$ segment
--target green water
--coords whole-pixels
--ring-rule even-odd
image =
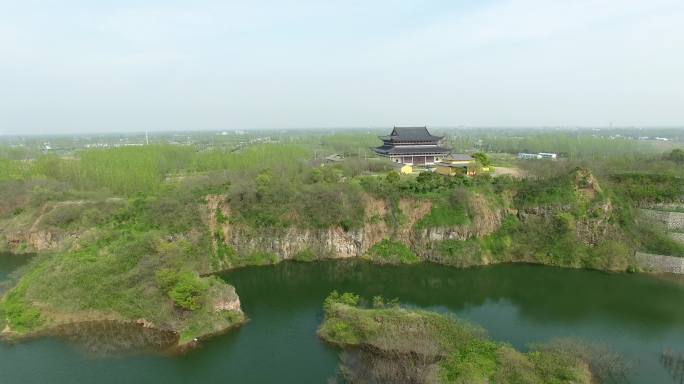
[[[24,255],[16,255],[5,253],[0,252],[0,296],[5,290],[9,289],[9,285],[11,284],[11,274],[25,264],[30,260],[30,256]]]
[[[183,356],[167,357],[151,354],[108,357],[95,356],[69,344],[54,340],[41,340],[15,345],[0,344],[0,383],[146,383],[150,382],[187,383],[323,383],[336,372],[337,351],[322,344],[315,336],[315,331],[322,318],[321,303],[330,290],[352,291],[368,297],[375,295],[398,298],[408,305],[454,313],[484,326],[494,339],[508,342],[523,350],[528,343],[548,340],[554,337],[577,337],[609,345],[637,364],[633,383],[675,383],[671,375],[659,362],[660,353],[667,347],[684,352],[684,283],[680,280],[668,280],[642,275],[611,274],[521,265],[507,265],[462,270],[432,265],[395,267],[343,262],[323,262],[314,264],[284,263],[276,266],[245,269],[221,275],[236,287],[245,310],[251,321],[239,330],[212,339],[197,350]]]

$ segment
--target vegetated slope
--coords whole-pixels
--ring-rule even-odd
[[[91,200],[37,201],[36,195],[46,187],[57,188],[44,183],[27,182],[18,187],[28,199],[3,217],[4,228],[13,228],[3,233],[11,250],[39,252],[15,287],[5,295],[0,303],[3,333],[6,337],[17,337],[62,324],[91,320],[115,320],[138,323],[144,326],[176,331],[180,342],[184,343],[198,336],[223,330],[240,322],[244,319],[235,289],[216,277],[200,277],[200,273],[210,270],[210,239],[200,199],[190,184],[151,196],[126,199],[91,196]],[[66,191],[63,197],[71,199],[80,192]]]
[[[639,219],[636,204],[620,186],[612,183],[606,191],[588,169],[578,168],[549,178],[517,180],[506,178],[448,178],[426,172],[414,179],[389,180],[377,176],[344,181],[314,181],[294,198],[276,194],[280,187],[263,185],[263,191],[273,188],[274,198],[263,192],[254,203],[232,189],[228,194],[209,196],[208,201],[215,254],[220,255],[213,265],[220,269],[256,264],[269,264],[285,259],[310,260],[329,257],[362,257],[381,263],[414,262],[422,260],[457,266],[466,266],[518,261],[577,268],[591,268],[607,270],[624,270],[634,265],[633,254],[638,249],[666,248],[670,254],[678,255],[681,249],[664,235],[658,235],[656,227]],[[325,189],[329,194],[307,193]],[[320,213],[315,221],[310,218]]]
[[[345,350],[340,367],[341,374],[348,382],[362,382],[469,383],[584,383],[601,382],[608,377],[616,381],[626,373],[624,363],[616,356],[606,360],[606,353],[600,359],[595,348],[583,343],[566,340],[533,347],[530,352],[522,353],[508,345],[490,340],[482,328],[451,316],[421,310],[400,308],[396,303],[387,303],[380,297],[373,298],[373,307],[360,307],[360,297],[350,293],[339,294],[334,291],[324,302],[325,318],[318,331],[318,335],[324,340]]]
[[[627,183],[617,179],[599,183],[587,169],[576,169],[537,179],[443,177],[433,173],[422,173],[416,177],[385,176],[389,165],[381,161],[356,159],[332,165],[311,163],[308,151],[296,146],[268,146],[249,147],[237,153],[206,152],[150,146],[138,152],[131,149],[87,152],[76,159],[40,158],[32,162],[13,162],[10,168],[0,170],[0,237],[3,251],[39,253],[18,282],[0,301],[0,321],[6,335],[19,336],[60,324],[89,319],[115,319],[178,331],[182,342],[227,328],[244,320],[233,287],[206,274],[224,269],[273,263],[286,259],[309,261],[326,257],[362,257],[380,263],[428,261],[457,266],[466,266],[512,261],[533,262],[559,266],[622,270],[630,266],[634,249],[665,249],[672,255],[682,250],[658,237],[649,223],[637,219],[635,200],[662,196],[658,184],[667,192],[662,201],[677,195],[657,180]]]
[[[222,151],[198,152],[189,147],[153,146],[84,151],[71,158],[44,156],[31,161],[11,161],[0,164],[0,232],[3,250],[19,253],[38,253],[12,289],[8,290],[0,300],[0,329],[4,337],[17,338],[66,324],[90,320],[112,320],[136,323],[142,326],[176,331],[181,345],[200,336],[222,331],[245,321],[234,287],[213,276],[202,276],[212,270],[211,234],[207,225],[204,197],[214,191],[225,192],[228,181],[227,173],[241,177],[243,168],[251,164],[292,166],[309,155],[302,147],[265,145],[247,148],[237,154]],[[168,173],[184,176],[167,180]]]

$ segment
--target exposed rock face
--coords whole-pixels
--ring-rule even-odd
[[[70,200],[54,202],[49,201],[39,207],[25,207],[11,214],[0,215],[0,249],[5,248],[9,251],[17,253],[36,252],[51,250],[57,250],[78,249],[80,240],[84,234],[88,232],[95,233],[97,225],[126,206],[126,201],[118,198],[109,198],[102,200]]]
[[[671,233],[672,238],[676,241],[680,242],[680,243],[684,244],[684,233]]]
[[[492,210],[484,197],[475,195],[469,205],[474,213],[472,222],[466,225],[423,229],[414,228],[415,224],[431,211],[432,205],[429,200],[402,199],[397,203],[402,215],[402,223],[395,228],[390,227],[384,219],[392,212],[386,200],[365,196],[365,205],[364,224],[362,228],[346,231],[338,226],[320,230],[295,227],[279,230],[270,230],[257,229],[241,225],[231,225],[228,220],[221,221],[218,216],[230,217],[230,210],[224,196],[208,196],[207,201],[209,231],[221,233],[225,243],[237,251],[244,253],[265,252],[276,256],[282,260],[295,258],[299,254],[306,251],[313,252],[320,257],[333,258],[347,258],[363,256],[373,245],[386,238],[395,238],[412,246],[416,249],[421,249],[426,243],[450,239],[464,240],[492,233],[500,227],[504,212],[500,210]],[[214,247],[218,246],[214,238]]]
[[[474,194],[469,200],[468,204],[471,215],[472,222],[468,224],[446,227],[435,227],[423,229],[419,231],[414,231],[413,240],[413,244],[424,244],[427,242],[431,242],[447,240],[466,240],[471,238],[487,236],[500,228],[505,212],[502,210],[494,210],[482,195]]]
[[[219,300],[214,303],[214,310],[217,311],[241,311],[241,305],[240,301],[238,297],[234,298],[236,299],[230,300]]]
[[[210,296],[213,302],[213,308],[216,312],[225,311],[233,311],[242,312],[241,307],[241,303],[239,297],[236,293],[235,288],[229,285],[213,286],[211,291]]]
[[[28,251],[36,252],[55,249],[60,246],[64,237],[50,231],[40,230],[35,232],[29,231],[12,232],[6,235],[6,241],[9,249],[16,250],[25,247]]]
[[[638,252],[636,254],[636,259],[639,267],[644,270],[650,272],[668,273],[679,274],[684,274],[684,258],[650,254]]]
[[[325,230],[313,230],[297,228],[291,228],[278,232],[265,232],[248,228],[237,227],[227,230],[230,236],[226,238],[226,242],[237,250],[248,253],[257,252],[265,252],[277,255],[283,259],[290,259],[299,253],[307,250],[311,250],[329,257],[344,258],[359,256],[363,247],[363,231],[357,230],[344,232],[340,227],[329,228]]]
[[[648,218],[663,224],[668,231],[679,232],[684,232],[684,213],[680,212],[671,212],[659,210],[643,209],[642,214]]]
[[[155,326],[152,322],[142,318],[139,319],[134,322],[144,328],[154,328]]]

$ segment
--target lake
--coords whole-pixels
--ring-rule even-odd
[[[503,265],[466,269],[459,269],[427,264],[407,266],[381,266],[352,261],[327,261],[314,263],[283,263],[273,266],[248,268],[221,274],[222,278],[235,286],[250,321],[241,328],[203,343],[201,347],[181,356],[163,356],[152,353],[113,355],[95,354],[74,344],[54,339],[43,339],[12,345],[0,343],[0,383],[62,383],[85,382],[109,383],[188,382],[217,383],[255,383],[276,382],[323,383],[336,372],[338,351],[321,343],[314,334],[322,319],[322,301],[332,289],[354,292],[368,298],[377,295],[398,299],[406,305],[455,314],[483,326],[494,340],[505,341],[524,351],[529,343],[542,342],[557,337],[572,337],[607,345],[637,365],[632,383],[674,383],[671,373],[660,362],[660,353],[669,348],[684,353],[684,280],[633,274],[616,274],[526,265]]]

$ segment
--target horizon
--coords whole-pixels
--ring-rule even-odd
[[[238,128],[194,130],[188,129],[166,130],[133,130],[127,131],[123,130],[117,131],[72,131],[48,133],[39,132],[23,133],[14,133],[0,132],[0,137],[39,137],[62,136],[81,136],[88,135],[99,136],[122,135],[144,135],[183,134],[199,134],[213,133],[218,134],[225,133],[234,135],[240,132],[247,134],[258,132],[262,133],[275,132],[286,133],[302,132],[323,133],[327,130],[332,134],[342,133],[346,131],[378,131],[400,127],[425,127],[429,130],[446,130],[450,131],[467,130],[498,130],[525,131],[548,130],[570,132],[575,131],[580,132],[584,131],[635,130],[651,131],[658,130],[677,130],[684,129],[684,125],[680,126],[462,126],[398,125],[388,125],[386,126],[370,126],[310,127],[270,128]]]
[[[568,132],[636,130],[643,131],[668,130],[679,130],[684,129],[684,125],[658,126],[539,126],[480,126],[446,125],[435,126],[427,125],[384,125],[382,126],[330,126],[308,127],[268,128],[255,127],[251,128],[238,128],[212,129],[136,130],[102,131],[71,131],[46,133],[42,132],[18,133],[4,132],[0,131],[0,137],[39,137],[62,136],[79,136],[90,135],[97,136],[149,134],[151,136],[169,134],[200,134],[213,133],[218,134],[225,133],[233,135],[239,132],[246,134],[255,133],[268,133],[272,132],[281,133],[310,132],[319,134],[327,131],[331,134],[342,133],[346,131],[356,132],[361,131],[375,132],[400,127],[425,127],[429,130],[463,131],[474,130],[496,130],[523,131],[540,131],[547,130]]]

